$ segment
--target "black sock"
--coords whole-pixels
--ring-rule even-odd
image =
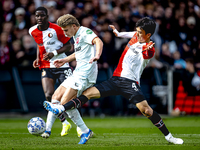
[[[67,103],[63,105],[66,111],[67,110],[74,109],[75,108],[79,108],[83,105],[88,101],[88,98],[86,96],[82,95],[77,98],[73,99]]]
[[[82,116],[81,107],[80,107],[78,108],[77,108],[82,118]]]
[[[66,120],[66,119],[64,115],[64,113],[61,113],[58,117],[62,123],[63,122]]]
[[[153,115],[150,117],[149,118],[154,125],[162,132],[165,136],[169,134],[169,132],[162,120],[160,116],[154,111],[153,110]]]

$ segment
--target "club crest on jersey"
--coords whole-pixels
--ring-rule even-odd
[[[48,33],[48,37],[51,38],[53,37],[53,34],[52,33]]]
[[[77,37],[76,40],[76,44],[80,43],[79,42],[79,37]]]

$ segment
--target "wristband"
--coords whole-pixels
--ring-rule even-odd
[[[57,50],[55,50],[51,52],[55,55],[54,56],[58,55]]]
[[[113,32],[117,34],[119,33],[116,28],[115,30],[114,28]]]

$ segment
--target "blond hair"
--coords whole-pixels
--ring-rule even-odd
[[[78,21],[74,16],[69,14],[66,14],[58,18],[57,23],[59,26],[63,28],[69,25],[75,24],[76,26],[80,26],[79,22]]]

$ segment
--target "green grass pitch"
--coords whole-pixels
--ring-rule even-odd
[[[162,116],[163,119],[168,128],[175,137],[181,137],[184,141],[184,145],[174,145],[167,142],[164,137],[161,133],[149,120],[144,117],[139,117],[135,116],[131,117],[115,117],[95,118],[83,117],[84,120],[87,126],[94,131],[95,137],[91,138],[87,143],[83,145],[79,145],[80,138],[77,137],[75,124],[69,119],[68,120],[73,126],[68,136],[62,137],[60,135],[62,125],[58,119],[57,119],[53,126],[52,130],[52,134],[49,139],[44,139],[40,137],[35,136],[28,133],[27,126],[28,120],[36,116],[20,116],[22,117],[8,118],[0,118],[0,150],[22,150],[26,149],[33,150],[31,149],[44,150],[52,149],[61,150],[83,150],[87,149],[96,150],[139,150],[200,150],[200,116],[172,117]],[[46,116],[39,116],[45,120],[46,120]]]

